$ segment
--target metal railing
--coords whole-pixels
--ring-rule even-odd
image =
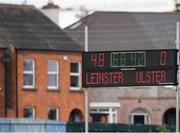
[[[176,130],[175,126],[165,126],[149,125],[143,125],[139,124],[135,125],[129,124],[109,124],[93,123],[89,123],[89,132],[175,132]],[[84,132],[85,130],[84,123],[67,123],[66,127],[66,131],[69,132]]]

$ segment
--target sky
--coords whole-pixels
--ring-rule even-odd
[[[112,9],[113,8],[124,6],[126,8],[130,7],[129,8],[133,6],[134,7],[138,7],[137,10],[140,7],[146,7],[148,6],[154,8],[155,6],[158,7],[162,6],[163,7],[167,7],[169,5],[170,9],[171,8],[171,4],[176,0],[49,0],[52,1],[56,4],[57,4],[61,7],[71,7],[81,5],[86,5],[88,8],[88,5],[92,7],[93,8],[102,8],[106,7],[110,8],[112,5]],[[1,3],[6,3],[21,4],[25,1],[28,3],[26,4],[32,4],[39,8],[46,4],[47,4],[48,0],[4,0],[0,0]]]
[[[139,12],[166,12],[173,11],[175,7],[175,0],[49,0],[52,1],[56,4],[62,9],[70,7],[75,9],[79,9],[80,6],[84,6],[87,9],[91,11],[97,10],[100,11],[117,11],[134,12],[132,11]],[[73,23],[78,20],[77,16],[79,13],[79,11],[75,10],[77,11],[65,11],[62,13],[61,11],[60,18],[59,22],[60,21],[59,25],[63,28]],[[21,4],[26,1],[27,3],[35,6],[38,8],[40,8],[48,3],[48,0],[0,0],[0,3],[19,4]]]

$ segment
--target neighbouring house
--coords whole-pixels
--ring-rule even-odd
[[[112,51],[135,50],[162,49],[176,49],[176,22],[180,20],[180,14],[175,12],[158,13],[136,12],[96,12],[71,25],[64,29],[74,40],[84,48],[84,27],[88,25],[88,47],[89,51]],[[175,116],[176,106],[176,92],[173,86],[153,86],[141,87],[135,86],[137,87],[115,87],[107,88],[103,87],[99,88],[90,88],[90,109],[91,117],[93,122],[101,122],[105,120],[109,123],[118,123],[143,124],[152,124],[163,125],[161,124],[175,125],[176,120]]]
[[[46,119],[65,121],[84,121],[84,114],[85,110],[84,99],[84,92],[81,86],[81,47],[74,41],[62,30],[54,23],[33,6],[21,5],[0,4],[0,77],[0,117],[8,117]]]
[[[108,11],[110,12],[114,11],[119,12],[172,12],[176,10],[176,2],[178,1],[172,0],[135,0],[131,1],[127,0],[102,0],[94,2],[85,1],[75,2],[77,3],[72,2],[71,4],[68,4],[69,1],[62,1],[64,2],[52,0],[48,0],[46,5],[42,7],[41,11],[46,15],[53,21],[59,25],[60,27],[64,28],[84,17],[91,14],[96,11]]]

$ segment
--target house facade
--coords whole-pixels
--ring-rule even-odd
[[[0,28],[1,26],[0,35],[0,71],[1,69],[0,78],[0,117],[34,118],[37,119],[47,119],[63,121],[84,121],[85,104],[84,91],[81,87],[81,47],[76,43],[63,31],[54,23],[51,21],[33,6],[0,4]]]
[[[88,25],[88,47],[89,51],[116,51],[139,50],[166,49],[176,49],[176,22],[180,20],[180,14],[175,12],[154,13],[140,12],[96,12],[71,25],[64,29],[73,39],[83,47],[84,47],[84,27]],[[121,86],[117,87],[113,87],[105,88],[107,87],[93,88],[90,89],[91,96],[90,107],[91,118],[93,122],[121,123],[138,124],[154,124],[161,125],[166,124],[171,125],[175,125],[176,120],[175,116],[176,108],[176,95],[175,86],[138,86],[128,87]]]
[[[66,121],[70,120],[75,118],[70,118],[73,112],[74,111],[81,114],[80,120],[83,120],[84,105],[83,102],[84,100],[83,91],[80,87],[80,75],[81,57],[80,53],[57,52],[37,51],[24,51],[19,50],[17,58],[18,62],[18,75],[19,75],[17,80],[18,84],[18,93],[19,113],[19,117],[24,117],[24,112],[23,108],[31,108],[34,113],[33,117],[43,119],[43,118],[48,119],[50,112],[56,112],[57,120]],[[27,69],[31,66],[31,70]],[[27,70],[25,68],[24,68],[26,64]],[[31,81],[29,78],[32,76]],[[26,80],[25,76],[28,76]]]

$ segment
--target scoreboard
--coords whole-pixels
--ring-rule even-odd
[[[84,52],[82,55],[82,87],[101,87],[124,86],[140,86],[173,85],[177,85],[177,49],[170,49],[168,50],[146,50],[132,51],[128,51],[94,52]]]

